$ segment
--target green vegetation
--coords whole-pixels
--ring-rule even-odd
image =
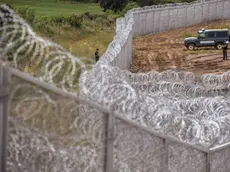
[[[0,3],[7,3],[32,26],[36,33],[45,38],[58,43],[64,47],[74,55],[77,56],[93,57],[96,48],[100,48],[100,56],[106,51],[108,45],[112,40],[115,34],[115,19],[122,16],[130,9],[140,6],[158,4],[172,2],[191,1],[189,0],[115,0],[117,1],[111,0],[0,0]]]
[[[54,42],[58,43],[64,47],[74,55],[76,56],[93,57],[96,48],[100,48],[100,56],[106,51],[108,45],[112,40],[115,34],[115,22],[116,16],[111,12],[112,14],[104,13],[98,4],[92,3],[83,4],[83,3],[71,3],[67,1],[59,0],[0,0],[1,4],[3,2],[8,4],[22,17],[32,26],[36,33],[44,38],[48,39]]]
[[[94,14],[103,13],[103,11],[98,4],[94,3],[71,3],[71,1],[55,0],[0,0],[0,3],[5,3],[9,4],[14,8],[27,8],[34,9],[36,13],[36,17],[51,17],[64,16],[68,16],[74,14],[81,14],[87,12],[93,13]]]

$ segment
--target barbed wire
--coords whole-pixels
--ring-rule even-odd
[[[161,132],[187,142],[206,147],[223,144],[230,141],[230,135],[229,131],[230,125],[229,121],[230,103],[229,89],[230,85],[230,71],[220,75],[214,74],[206,74],[197,76],[190,72],[169,70],[162,72],[152,72],[135,74],[118,68],[111,65],[119,52],[126,41],[134,23],[132,11],[128,13],[125,19],[118,20],[117,34],[107,51],[101,58],[97,64],[92,65],[93,62],[87,59],[75,57],[60,46],[44,39],[36,35],[28,24],[5,5],[0,5],[0,30],[1,36],[0,45],[1,59],[12,59],[12,66],[30,74],[40,80],[46,82],[52,83],[66,91],[76,91],[76,88],[80,87],[80,96],[100,104],[108,108],[115,108],[115,111],[136,122],[153,130]],[[63,100],[59,102],[48,93],[38,87],[19,82],[13,83],[11,94],[11,101],[12,107],[10,121],[12,124],[9,131],[10,139],[10,146],[9,150],[10,154],[8,164],[11,171],[19,171],[11,164],[18,163],[17,167],[25,167],[31,158],[35,164],[37,158],[31,151],[40,151],[36,156],[41,156],[43,151],[48,159],[42,159],[40,161],[56,165],[47,166],[43,171],[57,171],[54,167],[56,166],[63,171],[77,170],[80,166],[74,165],[74,161],[79,160],[79,164],[84,163],[82,159],[79,159],[79,154],[74,155],[75,149],[81,148],[86,151],[81,154],[87,154],[87,157],[91,157],[86,162],[93,163],[89,166],[82,165],[85,171],[100,171],[95,158],[97,149],[92,146],[102,140],[100,129],[102,117],[93,117],[88,114],[100,114],[100,112],[96,112],[88,107],[79,106],[73,102]],[[60,118],[59,114],[66,116],[70,114],[80,115],[81,117],[73,115],[72,123],[67,124],[73,128],[78,127],[82,129],[83,138],[90,132],[89,137],[93,139],[92,143],[90,147],[72,146],[68,149],[64,147],[53,148],[58,151],[53,151],[52,145],[58,145],[54,140],[51,144],[50,140],[55,132],[52,127],[48,129],[45,121],[49,120],[45,115],[52,116],[52,120],[60,122],[65,119]],[[132,170],[125,161],[118,161],[116,165],[128,172]],[[34,131],[38,117],[44,116],[44,120],[39,121],[41,136],[37,137],[37,131]],[[24,121],[31,121],[31,126],[20,121],[15,120],[21,116]],[[17,159],[18,151],[22,152],[24,159]],[[62,129],[58,130],[58,126],[52,126],[60,133]],[[145,170],[153,169],[150,164]],[[118,140],[125,136],[117,136]],[[28,140],[27,147],[23,146]],[[78,133],[73,132],[72,137]],[[23,111],[26,106],[27,111]],[[32,142],[36,142],[34,147]],[[16,98],[20,97],[20,101]],[[29,106],[26,104],[30,102]]]

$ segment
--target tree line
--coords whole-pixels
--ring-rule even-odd
[[[100,5],[104,10],[105,11],[110,10],[108,9],[115,11],[113,12],[118,12],[123,10],[127,5],[130,6],[130,5],[128,4],[132,4],[131,6],[135,6],[134,4],[136,4],[136,6],[144,7],[144,6],[155,5],[168,3],[183,2],[191,2],[195,0],[71,0],[74,2],[83,2],[88,3],[90,2],[99,3]]]

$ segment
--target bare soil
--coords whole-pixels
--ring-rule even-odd
[[[196,36],[197,32],[202,28],[211,29],[230,28],[230,20],[226,20],[224,21],[217,21],[196,25],[189,27],[172,30],[162,33],[142,36],[135,39],[133,45],[133,59],[131,64],[129,70],[134,73],[141,72],[147,72],[152,70],[161,71],[169,69],[174,69],[190,71],[196,74],[213,73],[222,73],[230,70],[230,51],[229,54],[229,59],[224,61],[223,58],[222,50],[217,50],[213,47],[207,48],[199,48],[193,51],[187,50],[183,43],[184,38],[191,36]]]

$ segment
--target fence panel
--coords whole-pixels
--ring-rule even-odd
[[[8,67],[4,66],[1,62],[0,67],[0,156],[0,170],[1,172],[5,172],[6,170],[6,156],[7,138],[7,131],[8,111],[9,95],[10,79],[10,75]]]
[[[203,22],[205,22],[209,21],[209,14],[210,16],[209,11],[209,4],[204,4],[202,5],[203,7]]]
[[[211,153],[210,158],[211,169],[209,170],[212,172],[229,172],[230,170],[230,147],[226,147],[228,148],[225,148],[221,150],[219,150],[215,152]]]
[[[224,1],[220,2],[218,2],[217,5],[217,12],[218,18],[216,19],[224,19]]]
[[[170,12],[169,21],[169,29],[173,29],[177,28],[177,21],[178,23],[177,18],[178,14],[177,11],[178,13],[177,8],[172,8],[171,10],[170,8],[169,14]]]
[[[187,26],[191,26],[191,25],[195,24],[195,7],[191,5],[189,7],[188,5],[187,12]]]
[[[160,21],[161,23],[160,18],[161,14],[161,10],[157,9],[156,8],[154,15],[154,33],[156,33],[160,32]]]
[[[169,30],[169,16],[168,11],[169,13],[168,9],[165,9],[161,11],[161,19],[160,17],[161,21],[160,30],[163,32]]]
[[[224,5],[223,9],[225,10],[223,10],[224,14],[224,19],[228,19],[230,16],[230,9],[229,11],[230,7],[230,1],[226,1],[222,2],[224,3],[223,7]]]
[[[186,7],[182,6],[183,7],[178,8],[178,26],[181,27],[186,27],[187,25],[187,18],[186,14],[187,16],[186,9],[187,11]]]
[[[186,146],[182,146],[182,145],[170,142],[169,144],[168,142],[169,151],[168,149],[169,172],[205,172],[207,171],[206,166],[207,168],[207,163],[206,165],[207,160],[206,153],[200,151],[193,148],[190,148]]]
[[[216,17],[216,3],[211,2],[209,5],[209,21],[211,21],[215,19]]]
[[[147,16],[145,12],[142,12],[138,15],[140,15],[140,19],[141,23],[140,27],[141,33],[140,31],[141,35],[146,34],[146,30]]]
[[[104,172],[106,164],[106,133],[107,119],[106,115],[95,109],[68,98],[55,94],[14,76],[12,80],[10,103],[11,106],[9,120],[8,147],[7,170],[10,172],[23,172],[27,171],[40,172],[62,172],[91,171]]]
[[[148,11],[150,12],[147,12],[146,16],[147,14],[147,34],[149,34],[153,33],[154,24],[153,20],[154,22],[153,18],[154,20],[154,12],[152,11]]]
[[[162,172],[163,168],[162,162],[164,159],[164,147],[163,140],[148,133],[127,123],[116,118],[115,123],[114,158],[114,171],[119,172],[140,172],[138,171],[145,172]]]
[[[195,8],[195,23],[197,24],[201,23],[203,19],[201,18],[203,17],[202,14],[202,9],[203,11],[202,6],[198,5],[200,6],[196,5]]]

